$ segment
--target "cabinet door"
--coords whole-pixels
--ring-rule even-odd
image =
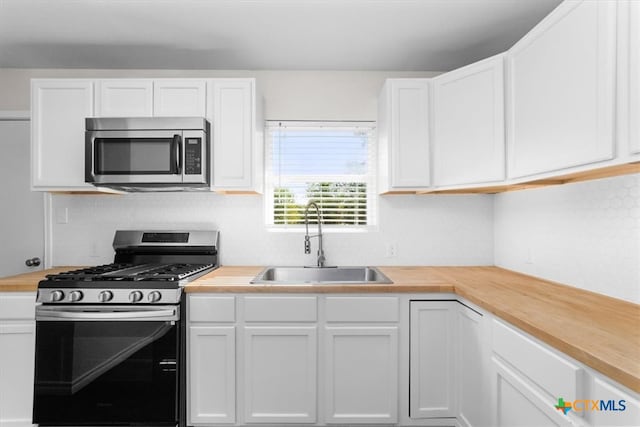
[[[217,423],[235,423],[235,326],[189,326],[188,374],[189,382],[188,393],[188,417],[190,425]]]
[[[410,418],[418,418],[455,417],[455,339],[455,313],[457,302],[453,301],[412,301],[410,312]]]
[[[616,2],[583,0],[563,3],[507,52],[507,61],[509,77],[508,128],[509,177],[521,177],[611,159],[614,153],[614,128],[613,124],[615,95],[615,35]]]
[[[2,320],[0,326],[0,425],[32,425],[32,417],[33,387],[34,379],[35,321],[19,322],[14,323]]]
[[[391,82],[391,100],[390,147],[391,187],[397,189],[422,188],[430,186],[429,125],[429,107],[428,99],[429,91],[428,82],[421,80],[398,80]]]
[[[270,327],[244,327],[244,414],[246,423],[272,423],[281,424],[312,423],[316,422],[317,330],[316,326],[304,326]]]
[[[215,79],[211,85],[211,91],[209,92],[210,112],[213,127],[212,152],[213,158],[212,185],[215,190],[253,190],[253,128],[255,96],[255,88],[254,81],[250,79]]]
[[[553,402],[549,402],[532,387],[500,362],[493,358],[493,389],[495,403],[494,412],[495,420],[490,424],[497,427],[529,427],[552,426],[572,426],[571,418],[555,408]]]
[[[604,405],[606,409],[585,411],[585,417],[589,423],[588,425],[596,427],[603,426],[629,427],[636,426],[640,426],[640,403],[637,392],[633,397],[632,392],[624,391],[609,381],[602,378],[597,373],[590,385],[590,391],[589,396],[593,396],[605,401],[599,405]]]
[[[96,107],[96,117],[148,117],[152,116],[153,110],[153,85],[152,80],[140,79],[114,79],[110,80],[99,80],[97,84]]]
[[[485,379],[486,372],[485,367],[486,341],[483,331],[483,316],[460,303],[457,313],[457,367],[458,379],[457,383],[458,409],[458,421],[461,426],[468,427],[489,425],[486,410],[488,402],[486,390],[488,385]]]
[[[88,80],[38,80],[32,80],[31,93],[31,124],[32,188],[37,189],[87,190],[95,187],[84,182],[85,158],[85,118],[93,116],[93,83]]]
[[[180,79],[159,79],[153,81],[153,115],[167,117],[205,117],[206,111],[206,84],[205,80]]]
[[[330,424],[383,424],[396,423],[398,418],[398,328],[394,326],[383,327],[379,326],[373,327],[364,326],[360,327],[325,327],[325,365],[326,373],[322,376],[326,379],[325,392],[326,422]]]
[[[630,105],[629,124],[630,150],[632,154],[636,154],[640,153],[640,2],[636,1],[630,1],[630,42],[629,46],[630,58],[629,77],[630,75],[629,86]]]
[[[438,186],[480,183],[505,179],[504,101],[503,55],[499,55],[445,74],[433,79],[433,94],[434,98],[433,117],[433,153],[434,185]]]

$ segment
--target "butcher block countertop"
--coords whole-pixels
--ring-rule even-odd
[[[222,293],[412,293],[455,293],[536,337],[546,343],[635,391],[640,393],[640,305],[495,267],[378,267],[394,284],[342,285],[316,285],[308,284],[276,285],[252,284],[248,283],[265,267],[227,267],[223,266],[188,285],[184,290],[189,293],[207,292]],[[35,291],[37,284],[45,275],[67,270],[75,267],[63,267],[0,279],[0,291]]]

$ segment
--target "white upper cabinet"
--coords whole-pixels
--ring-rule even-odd
[[[512,179],[612,159],[614,154],[615,73],[616,49],[616,1],[565,1],[507,52],[508,90],[508,174]]]
[[[36,190],[83,191],[91,190],[95,187],[84,182],[85,146],[85,118],[93,116],[94,99],[93,94],[95,84],[90,80],[33,79],[31,85],[31,126],[32,188]]]
[[[631,1],[629,7],[630,7],[629,22],[630,35],[629,42],[629,107],[629,143],[631,154],[640,154],[640,2],[636,1]]]
[[[206,81],[195,79],[157,79],[153,81],[153,115],[165,117],[205,117],[206,113]]]
[[[95,117],[151,117],[153,114],[153,80],[143,79],[109,79],[107,80],[99,80],[97,83]]]
[[[262,127],[255,79],[214,79],[208,87],[208,107],[207,116],[212,124],[212,190],[226,192],[224,191],[258,192],[262,191],[263,152]]]
[[[383,193],[388,193],[419,190],[430,186],[429,126],[429,83],[427,79],[388,79],[385,83],[379,96],[378,115],[379,191]]]
[[[502,54],[433,78],[433,160],[434,186],[440,186],[480,183],[503,180],[505,176],[504,101],[504,55]]]

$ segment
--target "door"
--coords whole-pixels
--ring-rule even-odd
[[[206,113],[206,84],[205,80],[181,79],[162,79],[153,81],[153,115],[156,117],[204,117]]]
[[[34,396],[34,423],[50,425],[121,425],[139,424],[176,426],[178,418],[178,406],[179,326],[176,307],[171,306],[138,307],[130,310],[121,307],[108,308],[75,306],[71,308],[39,306],[36,311],[36,336]],[[147,320],[157,314],[156,320]]]
[[[455,339],[455,313],[458,303],[454,301],[412,301],[410,311],[410,418],[428,418],[455,417]]]
[[[3,153],[0,157],[0,182],[4,183],[0,190],[0,203],[3,207],[0,220],[0,234],[2,238],[3,250],[0,259],[0,277],[23,273],[42,269],[44,256],[44,200],[45,194],[30,191],[30,123],[28,119],[14,120],[3,120],[0,116],[0,144]],[[38,257],[40,263],[35,262],[30,266],[26,265],[24,261]]]
[[[244,328],[244,397],[245,409],[244,414],[246,423],[266,423],[285,424],[314,423],[316,419],[317,349],[317,330],[315,326],[282,326],[278,327],[257,326]]]
[[[236,377],[235,362],[236,358],[235,347],[235,326],[211,326],[189,326],[188,377],[189,396],[186,398],[189,403],[189,424],[235,423],[235,387]]]
[[[457,384],[458,408],[458,421],[462,427],[476,427],[487,425],[486,419],[488,402],[485,391],[488,386],[485,380],[484,358],[487,339],[483,334],[483,316],[466,306],[459,303],[457,317],[457,370],[459,378]]]
[[[492,390],[494,397],[494,421],[490,424],[499,427],[534,427],[547,426],[568,427],[573,425],[567,416],[546,401],[535,389],[494,357],[492,361],[493,369]]]
[[[517,178],[612,159],[614,154],[614,137],[616,36],[615,22],[617,2],[581,0],[562,3],[547,17],[507,52],[507,64],[509,85],[508,98],[508,136],[509,178]]]
[[[153,81],[144,79],[109,79],[99,81],[96,90],[96,105],[95,109],[97,117],[151,117],[153,112]]]
[[[326,420],[327,424],[395,424],[398,418],[398,326],[354,326],[352,327],[326,327],[325,332],[325,391]]]
[[[502,180],[505,172],[504,105],[503,53],[496,56],[439,76],[433,80],[433,161],[434,185],[438,186],[479,183]]]

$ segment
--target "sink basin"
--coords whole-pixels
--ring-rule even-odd
[[[268,267],[255,277],[251,282],[253,284],[292,284],[301,283],[324,284],[391,284],[393,282],[375,267],[272,267]]]

